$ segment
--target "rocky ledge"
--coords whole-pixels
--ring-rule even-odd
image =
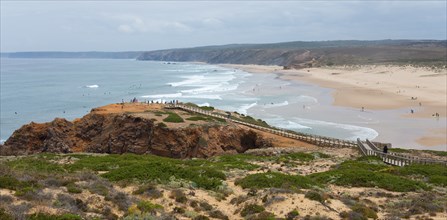
[[[61,153],[84,152],[118,154],[128,153],[143,154],[151,154],[175,158],[184,158],[199,157],[204,158],[225,153],[241,153],[249,149],[271,147],[272,143],[255,131],[238,127],[230,124],[212,124],[188,126],[177,128],[168,126],[155,120],[128,114],[98,114],[93,111],[82,118],[71,121],[65,119],[57,118],[51,122],[41,124],[32,122],[15,131],[11,137],[6,141],[4,145],[0,145],[0,155],[24,155],[44,152]]]

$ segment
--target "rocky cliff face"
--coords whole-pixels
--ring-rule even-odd
[[[115,154],[130,153],[143,154],[147,153],[176,158],[207,157],[228,152],[243,152],[249,149],[256,148],[270,147],[272,144],[255,131],[243,129],[228,125],[191,126],[183,128],[174,129],[156,125],[152,120],[123,114],[97,114],[91,113],[73,122],[58,118],[51,122],[42,124],[32,123],[23,126],[17,130],[13,134],[0,149],[0,155],[20,155],[44,152],[64,153],[77,152],[110,153]]]

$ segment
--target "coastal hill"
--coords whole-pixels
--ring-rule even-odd
[[[286,68],[298,68],[339,65],[380,64],[405,64],[442,67],[446,65],[445,61],[447,57],[447,41],[427,40],[380,40],[378,41],[326,41],[304,42],[300,41],[294,42],[267,44],[237,44],[218,46],[211,46],[191,48],[152,51],[143,53],[137,58],[141,60],[180,61],[192,61],[219,64],[243,64],[276,65],[283,66]]]
[[[301,41],[277,43],[255,44],[234,44],[215,46],[208,46],[189,48],[171,49],[151,51],[107,52],[59,52],[55,51],[43,52],[21,52],[1,53],[1,57],[14,58],[94,58],[117,59],[128,59],[185,62],[204,62],[214,64],[244,64],[277,65],[296,69],[310,67],[348,65],[379,64],[410,65],[418,66],[445,67],[447,56],[447,40],[379,40],[371,41],[343,40],[341,41]]]

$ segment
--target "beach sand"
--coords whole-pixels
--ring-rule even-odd
[[[410,120],[414,118],[441,120],[441,122],[446,122],[447,108],[447,69],[434,69],[418,67],[402,66],[375,65],[335,67],[327,67],[285,70],[279,66],[247,65],[242,65],[224,64],[223,67],[243,70],[250,73],[272,73],[277,74],[280,79],[294,81],[298,81],[316,84],[322,87],[333,89],[332,95],[334,99],[332,105],[355,108],[361,110],[363,106],[365,111],[374,111],[398,109],[403,113],[399,116],[404,120]],[[416,142],[423,146],[442,146],[440,150],[446,150],[447,142],[447,124],[444,123],[443,129],[427,130],[424,136],[418,137],[413,137]],[[440,117],[435,117],[437,112]]]

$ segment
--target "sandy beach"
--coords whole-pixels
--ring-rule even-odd
[[[229,65],[225,64],[224,67],[238,69],[252,73],[270,73],[277,74],[279,78],[285,80],[306,82],[319,85],[319,86],[332,89],[333,105],[354,108],[361,110],[363,106],[365,111],[395,110],[400,110],[400,116],[401,120],[423,119],[431,119],[435,120],[446,121],[447,108],[447,69],[432,69],[419,67],[403,66],[370,65],[364,66],[327,67],[285,70],[279,66],[245,65]],[[443,128],[434,130],[427,130],[424,136],[418,137],[414,137],[415,142],[424,146],[445,146],[440,150],[446,150],[447,142],[447,126],[445,122]],[[440,117],[435,117],[437,112]],[[385,127],[383,130],[390,129]]]

